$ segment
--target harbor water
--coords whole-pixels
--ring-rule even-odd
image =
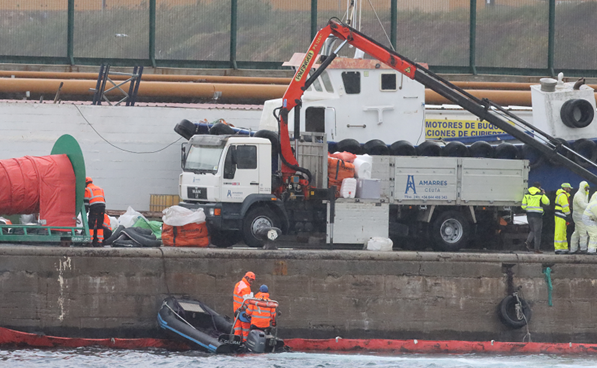
[[[401,367],[416,368],[487,368],[578,367],[593,367],[597,365],[597,356],[586,355],[582,356],[528,355],[505,356],[472,354],[460,355],[425,355],[401,354],[393,355],[368,353],[360,354],[301,353],[297,352],[258,355],[250,354],[233,356],[211,355],[195,351],[173,352],[162,350],[141,351],[137,350],[119,350],[100,348],[80,348],[76,349],[0,349],[0,367],[18,367],[79,368],[88,367],[99,368],[142,367],[185,368],[183,367],[207,368],[249,367],[254,368],[346,368],[356,367],[379,368]]]

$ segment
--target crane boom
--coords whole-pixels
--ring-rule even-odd
[[[280,113],[280,134],[281,156],[283,163],[282,171],[286,176],[298,171],[305,171],[299,167],[291,148],[288,127],[288,114],[294,107],[300,107],[302,94],[325,69],[337,55],[337,51],[325,57],[324,61],[310,77],[309,74],[327,38],[333,36],[352,45],[408,77],[420,83],[483,120],[487,121],[520,141],[534,148],[547,157],[556,162],[567,167],[573,172],[597,186],[597,175],[568,157],[572,156],[590,168],[597,170],[597,165],[560,142],[555,138],[542,131],[488,99],[480,99],[437,75],[428,69],[402,56],[340,21],[333,18],[316,35],[307,52],[300,66],[297,70],[282,99],[283,103]]]

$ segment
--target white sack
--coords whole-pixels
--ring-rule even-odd
[[[183,226],[192,223],[200,223],[205,222],[206,217],[202,209],[192,210],[177,205],[166,208],[162,211],[163,215],[162,219],[165,224],[172,226]]]

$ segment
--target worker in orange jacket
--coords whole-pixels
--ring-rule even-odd
[[[111,237],[113,232],[112,233],[111,222],[109,216],[106,214],[104,214],[104,219],[102,227],[103,231],[104,241],[103,239],[102,245],[104,245],[105,240]]]
[[[276,327],[275,315],[276,317],[276,308],[272,307],[264,307],[253,304],[251,304],[247,310],[247,314],[251,316],[251,324],[250,329],[257,329],[262,330],[267,333],[269,333],[272,327]],[[270,296],[267,285],[261,285],[260,292],[255,295],[255,298],[261,299],[265,301],[271,301]]]
[[[86,177],[86,185],[84,199],[85,207],[88,213],[88,221],[93,247],[100,247],[104,240],[103,222],[104,222],[106,203],[103,189],[95,185],[90,177]]]
[[[245,342],[250,330],[250,315],[249,317],[246,312],[247,304],[243,305],[244,300],[247,298],[252,298],[253,294],[251,290],[251,285],[255,279],[255,274],[249,270],[244,276],[234,287],[233,296],[233,307],[236,320],[234,327],[234,335],[241,337],[241,343]]]

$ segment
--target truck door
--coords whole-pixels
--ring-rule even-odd
[[[221,197],[223,202],[242,202],[249,194],[259,193],[259,174],[257,162],[257,146],[249,144],[229,145],[225,160]]]

